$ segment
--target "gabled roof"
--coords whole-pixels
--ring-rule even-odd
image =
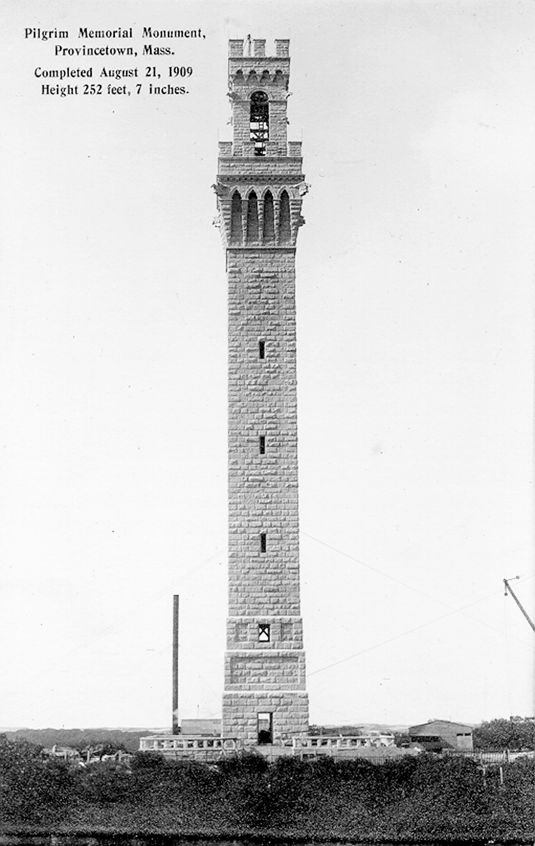
[[[433,735],[439,735],[441,729],[453,729],[463,731],[463,733],[472,732],[474,727],[464,724],[457,723],[447,720],[439,720],[430,721],[424,724],[409,727],[408,731],[409,735],[418,735],[425,736],[426,734]]]

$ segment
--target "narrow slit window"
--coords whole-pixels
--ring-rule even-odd
[[[279,229],[279,239],[280,243],[289,243],[291,239],[291,232],[290,209],[289,194],[285,191],[283,191],[280,198]]]
[[[247,229],[246,236],[247,242],[253,242],[258,240],[259,230],[258,206],[257,195],[253,190],[248,197],[247,212]]]
[[[232,197],[231,208],[231,231],[230,235],[232,243],[240,243],[242,239],[242,202],[240,194],[236,191],[235,191]]]
[[[264,623],[260,623],[258,626],[258,642],[270,642],[270,624]]]
[[[266,533],[261,533],[260,536],[260,552],[262,553],[266,553],[267,547],[267,537]]]
[[[262,436],[259,436],[259,452],[262,456],[263,455],[265,454],[266,446],[266,439],[264,435],[260,435]]]
[[[259,358],[261,359],[265,359],[265,341],[261,340],[259,342]]]
[[[273,196],[271,192],[267,191],[264,198],[263,232],[263,239],[264,243],[269,243],[275,240],[274,208]]]

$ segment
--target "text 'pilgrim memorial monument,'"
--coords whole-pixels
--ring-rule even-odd
[[[303,222],[300,205],[307,188],[302,172],[301,142],[287,142],[287,105],[290,62],[288,40],[275,40],[275,57],[265,55],[265,40],[246,40],[229,41],[229,95],[232,109],[233,141],[219,143],[219,163],[216,189],[221,231],[227,262],[229,329],[228,415],[229,597],[222,720],[222,736],[238,738],[245,746],[278,742],[308,732],[308,698],[305,687],[305,658],[300,608],[296,359],[295,253],[298,228]]]

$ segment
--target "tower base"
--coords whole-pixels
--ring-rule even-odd
[[[241,738],[244,747],[256,746],[271,743],[282,745],[286,742],[291,743],[293,737],[307,734],[309,726],[309,711],[308,694],[304,691],[233,691],[223,693],[222,736]]]

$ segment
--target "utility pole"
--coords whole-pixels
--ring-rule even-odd
[[[179,687],[178,674],[179,652],[179,596],[174,594],[173,601],[173,638],[172,661],[172,734],[175,735],[179,734],[179,710],[178,699]]]
[[[505,596],[507,596],[508,592],[511,594],[514,600],[518,606],[520,610],[527,620],[532,629],[535,631],[535,625],[528,615],[512,589],[508,580],[503,578],[505,589]],[[519,579],[518,576],[513,579]]]

